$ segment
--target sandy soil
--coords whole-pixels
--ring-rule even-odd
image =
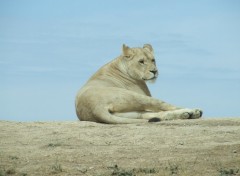
[[[123,125],[112,125],[100,124],[89,122],[18,122],[0,121],[0,176],[9,175],[18,175],[22,176],[35,175],[112,175],[120,176],[147,175],[207,175],[211,176],[236,175],[240,175],[240,118],[233,119],[209,119],[168,121],[155,123]]]

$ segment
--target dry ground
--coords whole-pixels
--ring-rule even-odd
[[[118,125],[110,125],[76,121],[77,122],[18,122],[0,121],[0,176],[9,175],[18,175],[22,176],[37,175],[112,175],[120,176],[147,175],[205,175],[213,176],[236,175],[240,175],[240,118],[233,119],[211,119],[170,121],[144,124]]]

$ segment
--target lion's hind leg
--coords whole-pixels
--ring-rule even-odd
[[[123,118],[134,119],[144,119],[148,120],[148,122],[158,122],[162,120],[158,117],[154,117],[157,116],[156,113],[146,112],[124,112],[122,113],[115,113],[113,114]],[[146,116],[147,113],[150,116]],[[145,118],[144,117],[145,114]]]
[[[145,123],[149,121],[146,119],[139,118],[139,114],[134,112],[124,113],[112,113],[108,108],[104,108],[99,111],[100,112],[95,111],[96,114],[94,115],[96,116],[98,121],[102,123],[113,124],[123,124],[140,123]]]
[[[131,112],[116,112],[112,114],[115,115],[119,117],[131,119],[141,119],[142,117],[142,113],[140,112],[135,111]]]

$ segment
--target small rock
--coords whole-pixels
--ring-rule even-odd
[[[77,170],[81,172],[82,173],[86,173],[87,172],[87,168],[83,166],[79,166],[78,168],[77,166]]]
[[[179,145],[184,145],[184,142],[179,142]]]

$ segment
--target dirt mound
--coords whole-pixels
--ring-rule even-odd
[[[233,175],[240,175],[240,118],[233,119],[210,119],[170,121],[142,124],[118,125],[110,125],[76,121],[77,122],[18,122],[0,121],[0,176],[7,175],[19,175],[23,176],[34,175],[110,175],[118,176],[149,175]]]

